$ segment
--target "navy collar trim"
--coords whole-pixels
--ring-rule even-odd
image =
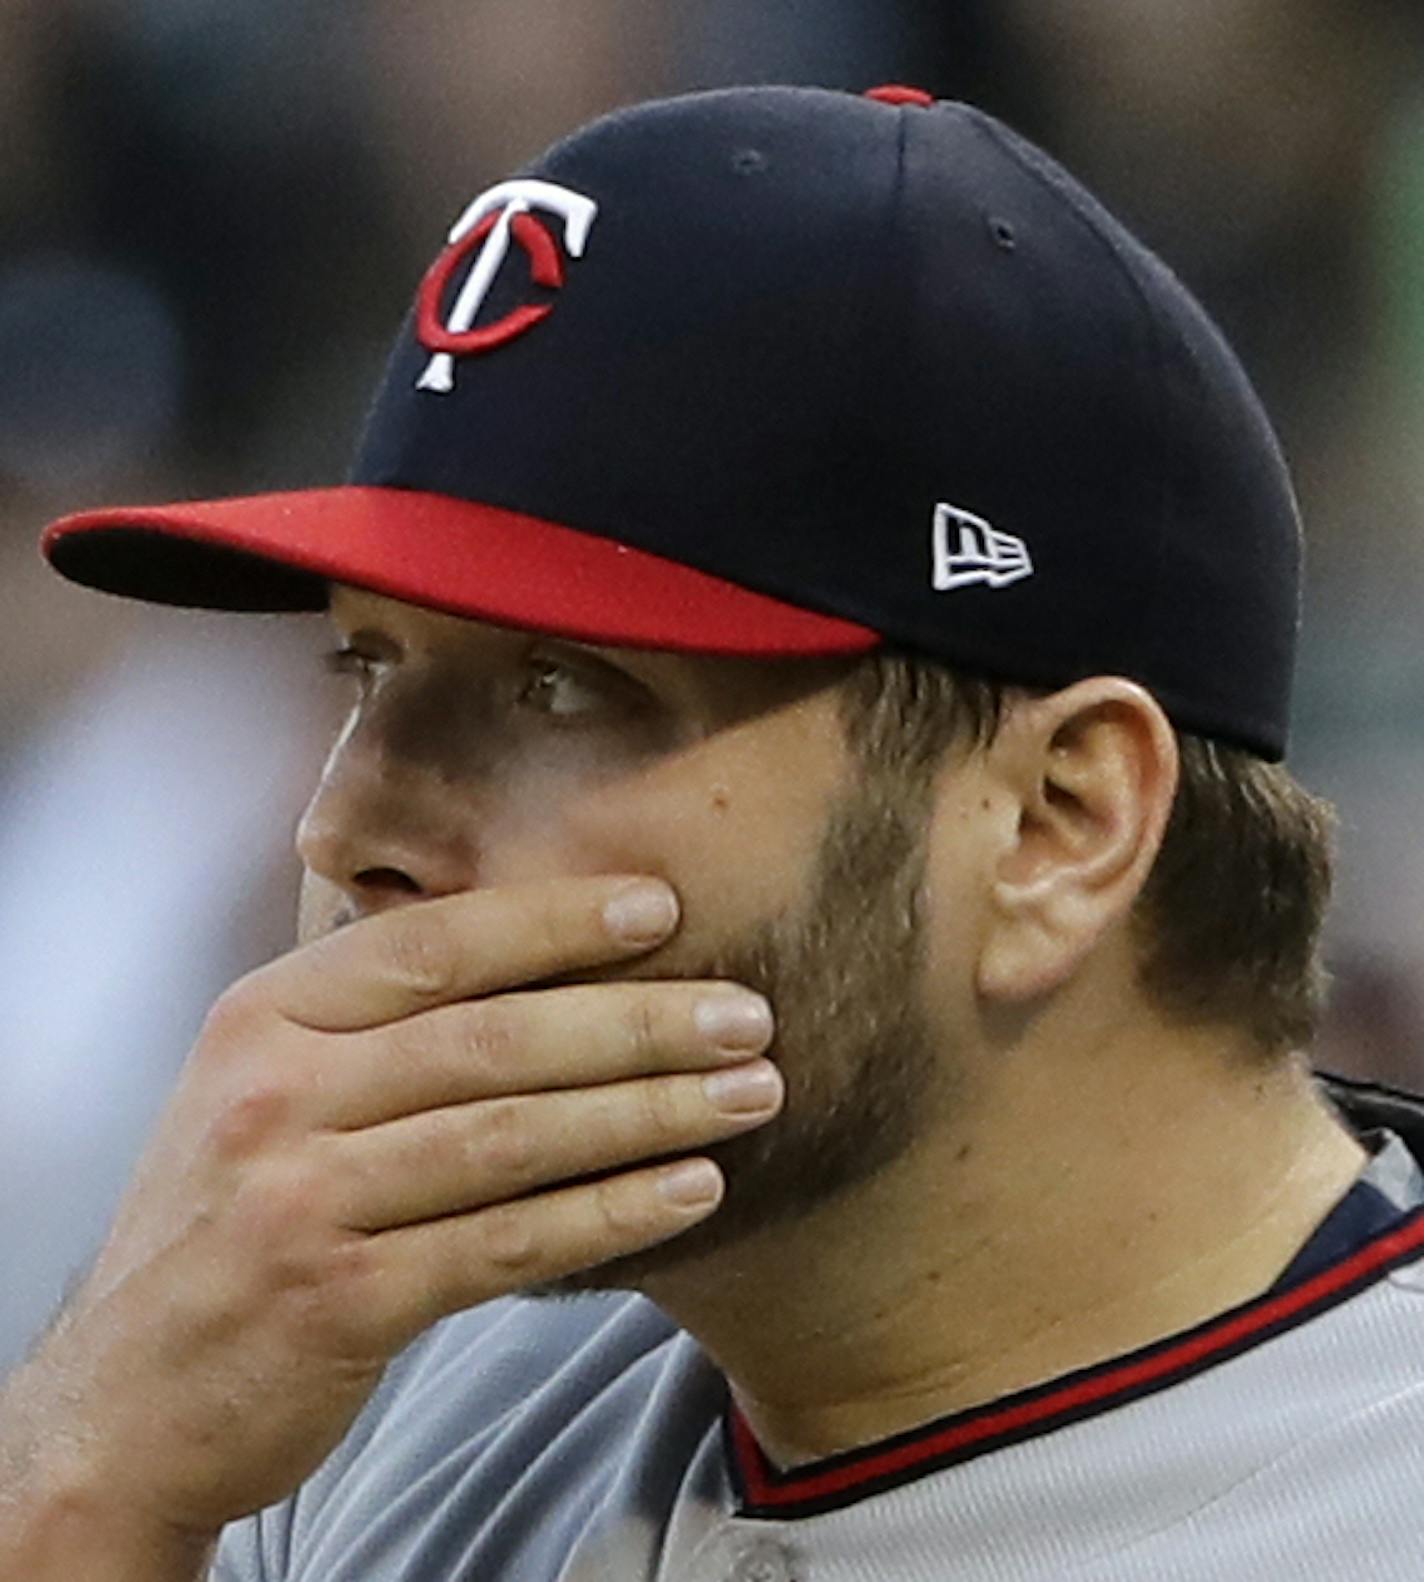
[[[879,1441],[784,1472],[769,1462],[735,1404],[729,1401],[723,1422],[726,1456],[741,1517],[783,1519],[806,1517],[840,1509],[928,1474],[1106,1412],[1169,1387],[1243,1353],[1341,1303],[1424,1252],[1424,1206],[1399,1216],[1391,1226],[1325,1269],[1289,1286],[1275,1285],[1263,1295],[1178,1334],[1117,1358]]]

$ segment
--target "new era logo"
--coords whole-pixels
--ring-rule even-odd
[[[1027,547],[1021,539],[996,529],[983,519],[971,513],[940,502],[935,508],[932,535],[932,585],[936,591],[948,591],[977,584],[998,588],[1032,575],[1033,565]]]

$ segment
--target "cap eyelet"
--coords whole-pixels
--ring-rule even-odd
[[[990,216],[988,222],[989,229],[995,243],[1001,250],[1013,252],[1017,245],[1017,234],[1011,223],[1004,218]]]

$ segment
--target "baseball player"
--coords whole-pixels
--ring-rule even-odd
[[[54,525],[45,550],[62,574],[109,592],[230,609],[327,611],[353,707],[302,824],[303,944],[218,1001],[97,1264],[0,1405],[0,1573],[33,1582],[446,1582],[896,1582],[1417,1576],[1421,1538],[1424,1191],[1412,1101],[1359,1088],[1325,1096],[1302,1058],[1319,1006],[1318,936],[1329,880],[1329,816],[1281,768],[1297,622],[1298,516],[1273,434],[1236,360],[1177,280],[1052,161],[985,114],[917,92],[759,88],[648,103],[595,121],[468,205],[417,292],[347,485],[236,501],[91,512]]]

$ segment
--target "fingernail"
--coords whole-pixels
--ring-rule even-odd
[[[758,1060],[736,1068],[711,1074],[703,1079],[704,1092],[714,1106],[725,1113],[742,1116],[773,1111],[780,1101],[783,1089],[780,1073],[768,1060]]]
[[[773,1028],[771,1009],[765,998],[758,994],[737,992],[712,995],[700,1001],[694,1011],[694,1022],[698,1031],[708,1042],[734,1052],[759,1051],[769,1043]]]
[[[722,1182],[718,1168],[707,1160],[689,1160],[670,1167],[660,1174],[657,1184],[659,1193],[667,1200],[681,1207],[696,1207],[716,1200],[721,1196]]]
[[[666,884],[639,882],[622,889],[606,902],[603,911],[604,922],[610,931],[628,943],[651,944],[661,939],[671,932],[678,920],[678,904],[674,892]]]

